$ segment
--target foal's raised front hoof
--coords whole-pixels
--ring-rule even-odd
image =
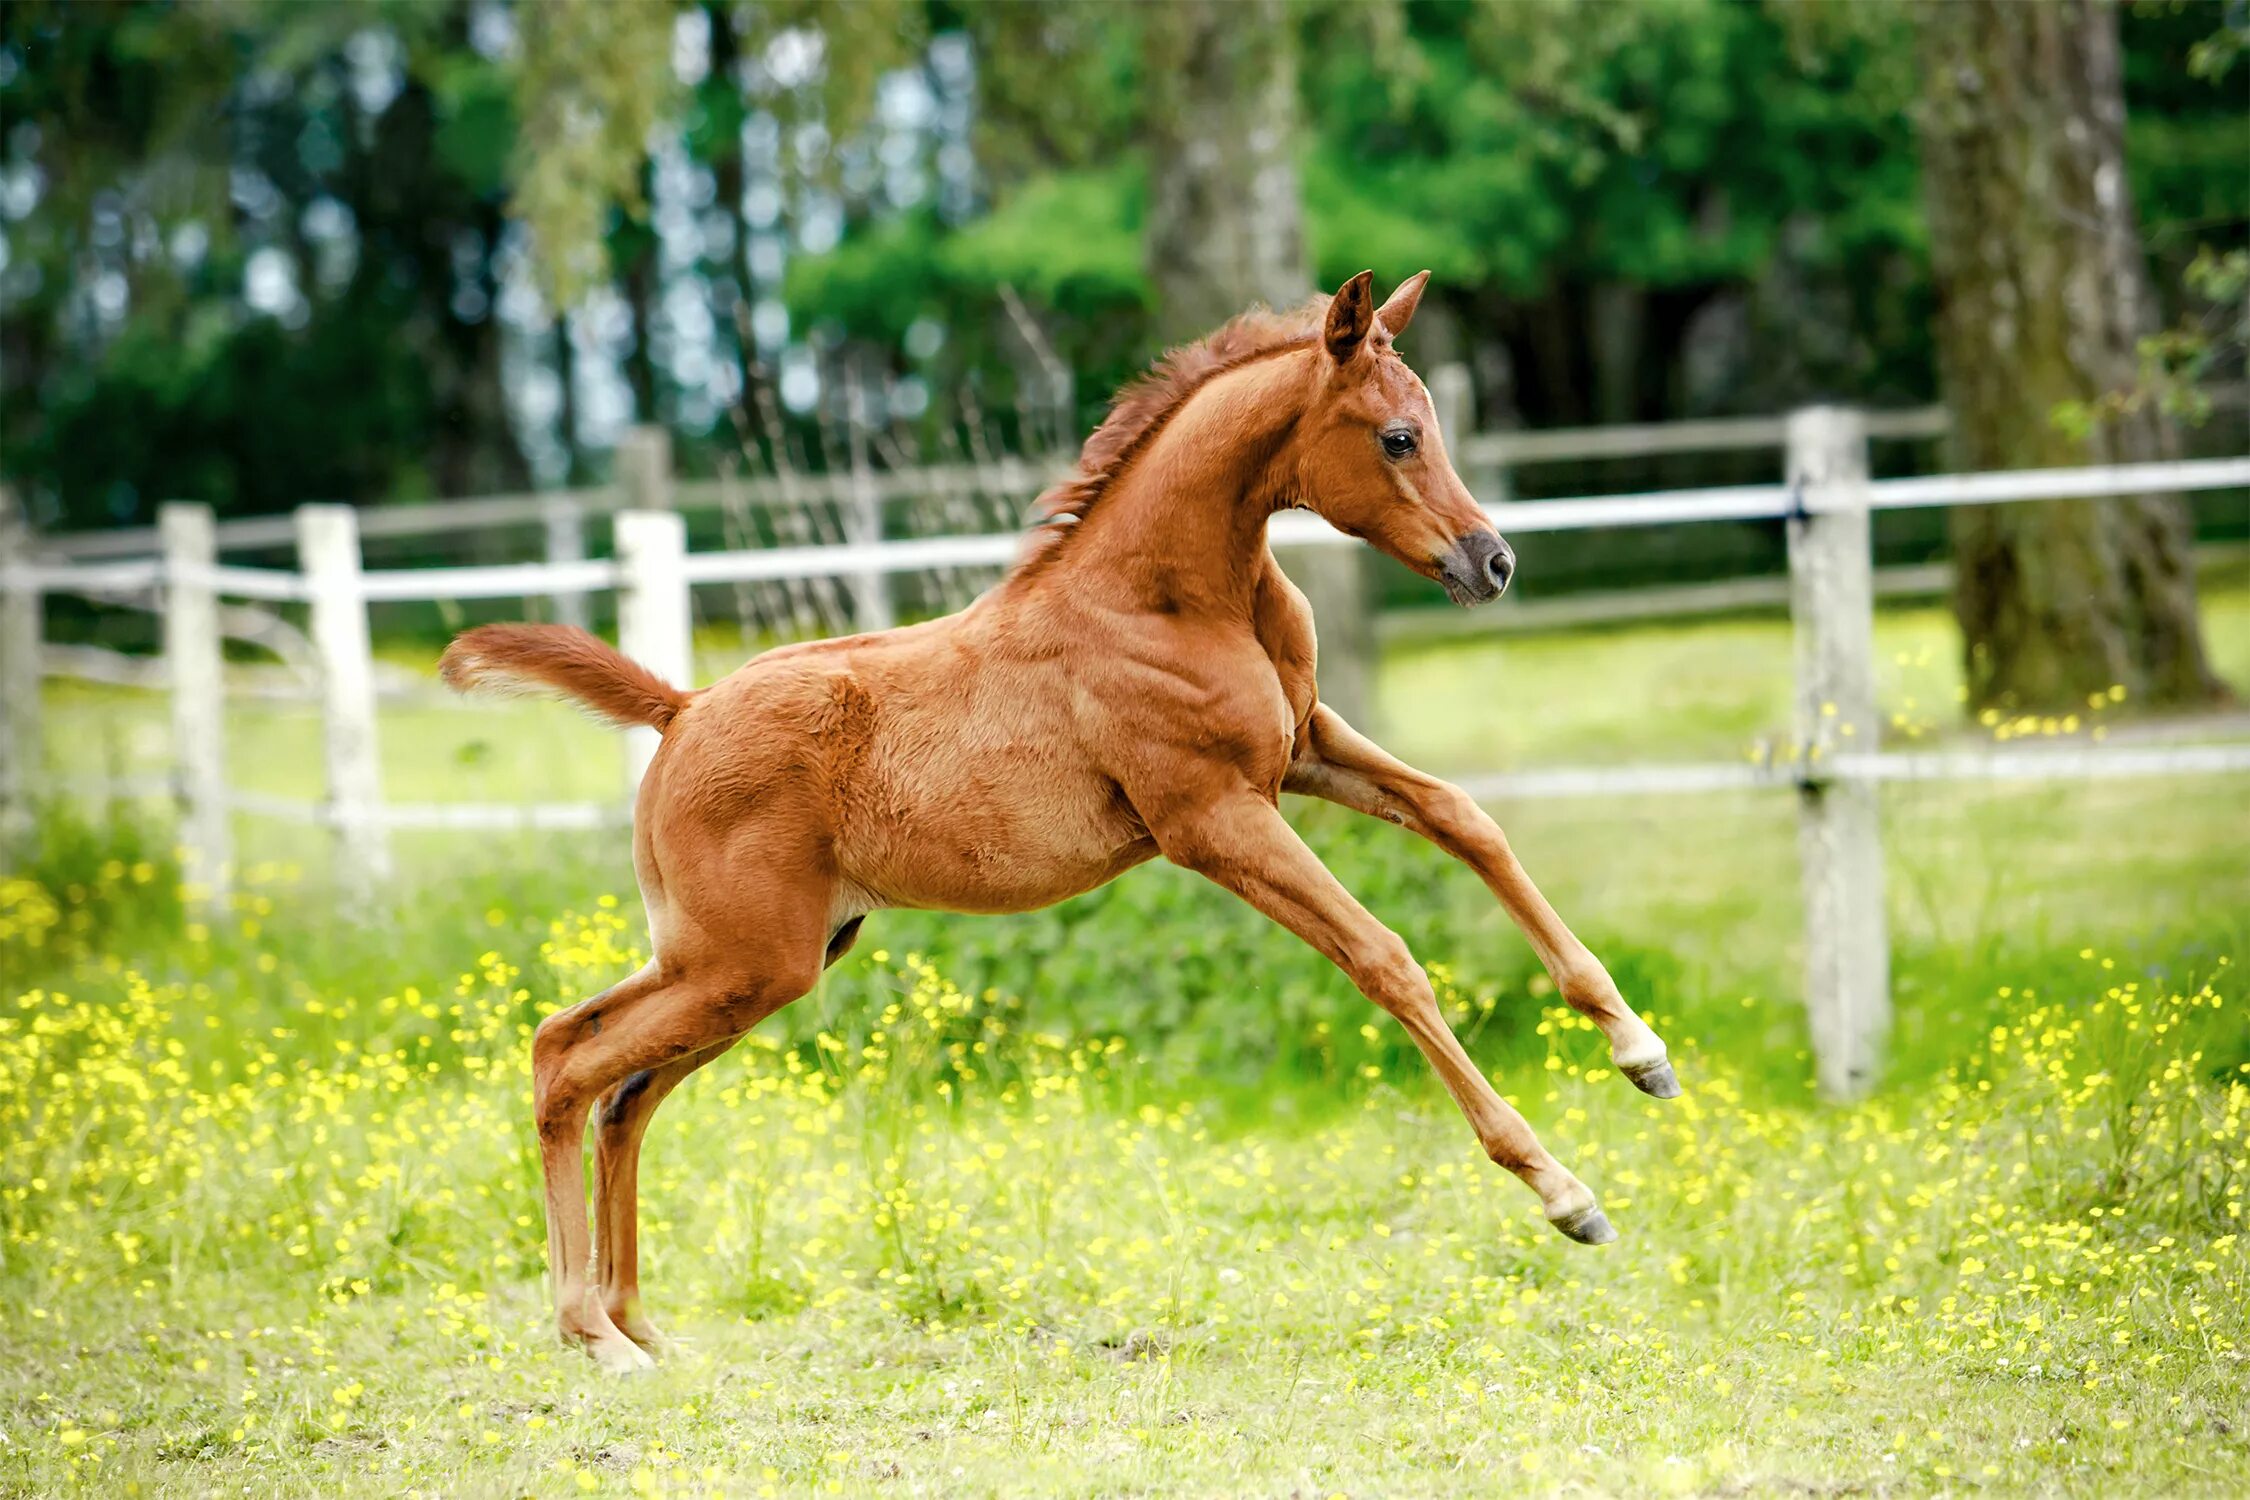
[[[1671,1099],[1680,1097],[1682,1091],[1674,1069],[1667,1057],[1660,1057],[1651,1062],[1634,1065],[1620,1065],[1620,1072],[1642,1092],[1659,1099]]]
[[[1567,1237],[1579,1243],[1595,1246],[1611,1243],[1618,1238],[1616,1231],[1598,1206],[1590,1205],[1550,1221],[1554,1228]]]

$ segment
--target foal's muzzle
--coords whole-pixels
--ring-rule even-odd
[[[1495,599],[1504,592],[1515,570],[1515,556],[1506,541],[1495,531],[1483,530],[1460,537],[1439,561],[1438,576],[1454,603],[1468,608]]]

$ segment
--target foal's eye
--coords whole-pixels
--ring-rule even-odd
[[[1411,455],[1419,445],[1417,435],[1410,429],[1396,428],[1383,432],[1381,439],[1384,450],[1388,456],[1394,459],[1402,459]]]

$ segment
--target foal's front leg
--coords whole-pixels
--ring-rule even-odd
[[[1317,706],[1285,782],[1285,790],[1321,798],[1408,827],[1477,871],[1528,939],[1569,1006],[1590,1017],[1606,1036],[1614,1064],[1635,1086],[1658,1098],[1676,1098],[1681,1091],[1662,1040],[1623,999],[1606,969],[1560,919],[1520,865],[1497,823],[1460,788],[1404,764],[1364,737],[1326,706]]]
[[[1167,858],[1222,885],[1298,935],[1343,970],[1370,1000],[1397,1018],[1435,1068],[1492,1160],[1514,1173],[1539,1195],[1546,1216],[1564,1235],[1588,1244],[1608,1243],[1616,1234],[1587,1188],[1547,1152],[1524,1119],[1499,1096],[1469,1058],[1441,1015],[1431,984],[1402,939],[1367,912],[1320,862],[1273,806],[1244,787],[1197,806],[1170,809],[1151,821],[1151,831]]]

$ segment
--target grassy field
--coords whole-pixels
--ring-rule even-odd
[[[2052,955],[2095,944],[2137,963],[2165,963],[2183,941],[2198,957],[2250,951],[2250,865],[2232,828],[2250,820],[2250,779],[2237,776],[2083,783],[1890,786],[1884,792],[1886,855],[1902,1008],[1899,1076],[1912,1080],[1951,1059],[1952,1028],[1979,1020],[1960,973],[2038,982]],[[1638,994],[1698,1027],[1739,1029],[1746,996],[1760,1021],[1746,1065],[1776,1088],[1802,1087],[1795,814],[1786,793],[1501,802],[1494,807],[1533,877]],[[1157,866],[1050,913],[971,921],[892,912],[873,918],[866,938],[932,955],[967,989],[998,987],[1027,1001],[1045,1027],[1123,1031],[1169,1071],[1261,1076],[1269,1063],[1298,1064],[1296,1039],[1320,1019],[1349,1035],[1362,1003],[1320,959],[1252,913],[1179,872]],[[1408,760],[1437,771],[1739,758],[1789,731],[1789,635],[1786,620],[1766,615],[1395,647],[1381,679],[1380,736]],[[612,799],[622,782],[620,738],[558,704],[451,700],[385,706],[381,738],[389,795],[419,801]],[[409,835],[396,841],[417,902],[418,943],[384,953],[404,983],[484,937],[481,915],[498,903],[524,922],[631,887],[625,839],[601,835]],[[1292,809],[1301,829],[1368,905],[1469,987],[1521,997],[1537,972],[1525,948],[1475,877],[1397,831],[1318,806]],[[1956,649],[1942,610],[1912,605],[1878,615],[1882,702],[1894,743],[1926,745],[2014,736],[2018,726],[1960,724]],[[47,741],[58,771],[161,772],[166,760],[166,705],[155,695],[56,684]],[[322,788],[317,719],[308,705],[230,704],[232,781],[252,790],[314,799]],[[2250,685],[2250,570],[2205,578],[2207,640],[2224,675]],[[312,890],[323,885],[326,840],[314,829],[245,819],[239,837],[246,855],[302,866]],[[2139,732],[2136,704],[2104,702],[2080,714],[2075,736]],[[740,646],[706,636],[699,672],[708,679],[740,660]],[[391,663],[429,677],[433,653],[402,645]],[[1137,965],[1133,986],[1112,983],[1120,960]]]
[[[0,1295],[0,1493],[1349,1493],[2235,1493],[2250,1456],[2250,1034],[2239,972],[2250,945],[2243,781],[2239,779],[1887,793],[1899,1018],[1889,1087],[1850,1109],[1811,1100],[1797,1008],[1793,825],[1786,797],[1501,807],[1525,861],[1674,1043],[1688,1096],[1658,1105],[1612,1076],[1476,882],[1400,832],[1313,808],[1299,821],[1343,877],[1432,962],[1471,1051],[1608,1208],[1624,1238],[1591,1252],[1548,1232],[1527,1192],[1489,1164],[1404,1040],[1315,958],[1192,878],[1153,868],[1054,912],[1000,921],[885,914],[821,990],[678,1094],[652,1130],[643,1183],[650,1306],[689,1349],[653,1378],[610,1383],[548,1339],[525,1040],[537,1016],[624,973],[642,938],[617,839],[413,841],[386,907],[347,923],[327,904],[316,851],[246,824],[263,859],[223,918],[181,911],[162,831],[51,821],[41,855],[0,890]],[[1383,688],[1391,742],[1436,768],[1718,757],[1786,724],[1786,630],[1755,619],[1422,648],[1393,656]],[[615,747],[562,714],[409,709],[384,726],[394,796],[603,796]],[[1881,622],[1897,737],[1940,736],[1953,711],[1942,621],[1910,609]],[[63,756],[146,754],[152,704],[72,689],[52,703]],[[235,737],[246,784],[311,793],[318,757],[300,715],[264,712]],[[2219,591],[2212,641],[2237,682],[2250,681],[2250,593]],[[2078,728],[2127,731],[2132,705],[2103,706]]]
[[[667,1107],[644,1173],[652,1303],[692,1349],[652,1379],[617,1385],[549,1343],[538,1281],[539,1213],[525,1112],[527,1028],[545,1006],[600,985],[632,959],[630,923],[604,907],[558,919],[544,942],[475,952],[443,989],[333,988],[260,933],[188,935],[168,978],[88,953],[62,983],[15,997],[0,1033],[6,1359],[0,1359],[0,1484],[14,1491],[507,1494],[576,1492],[1444,1493],[1471,1486],[1643,1493],[1960,1490],[2230,1492],[2243,1471],[2250,1260],[2241,1235],[2250,1109],[2233,966],[2214,963],[2209,983],[2150,984],[2095,953],[2044,995],[2006,994],[2015,1021],[1967,1038],[1941,1078],[1850,1110],[1757,1102],[1724,1048],[1681,1046],[1688,1097],[1667,1108],[1629,1091],[1566,1011],[1538,1011],[1538,1050],[1499,1074],[1563,1158],[1600,1190],[1625,1239],[1590,1253],[1554,1237],[1418,1073],[1366,1062],[1350,1085],[1293,1123],[1148,1080],[1126,1043],[1045,1033],[898,955],[816,997],[809,1041],[752,1043]],[[18,890],[7,913],[14,952],[46,918]]]

